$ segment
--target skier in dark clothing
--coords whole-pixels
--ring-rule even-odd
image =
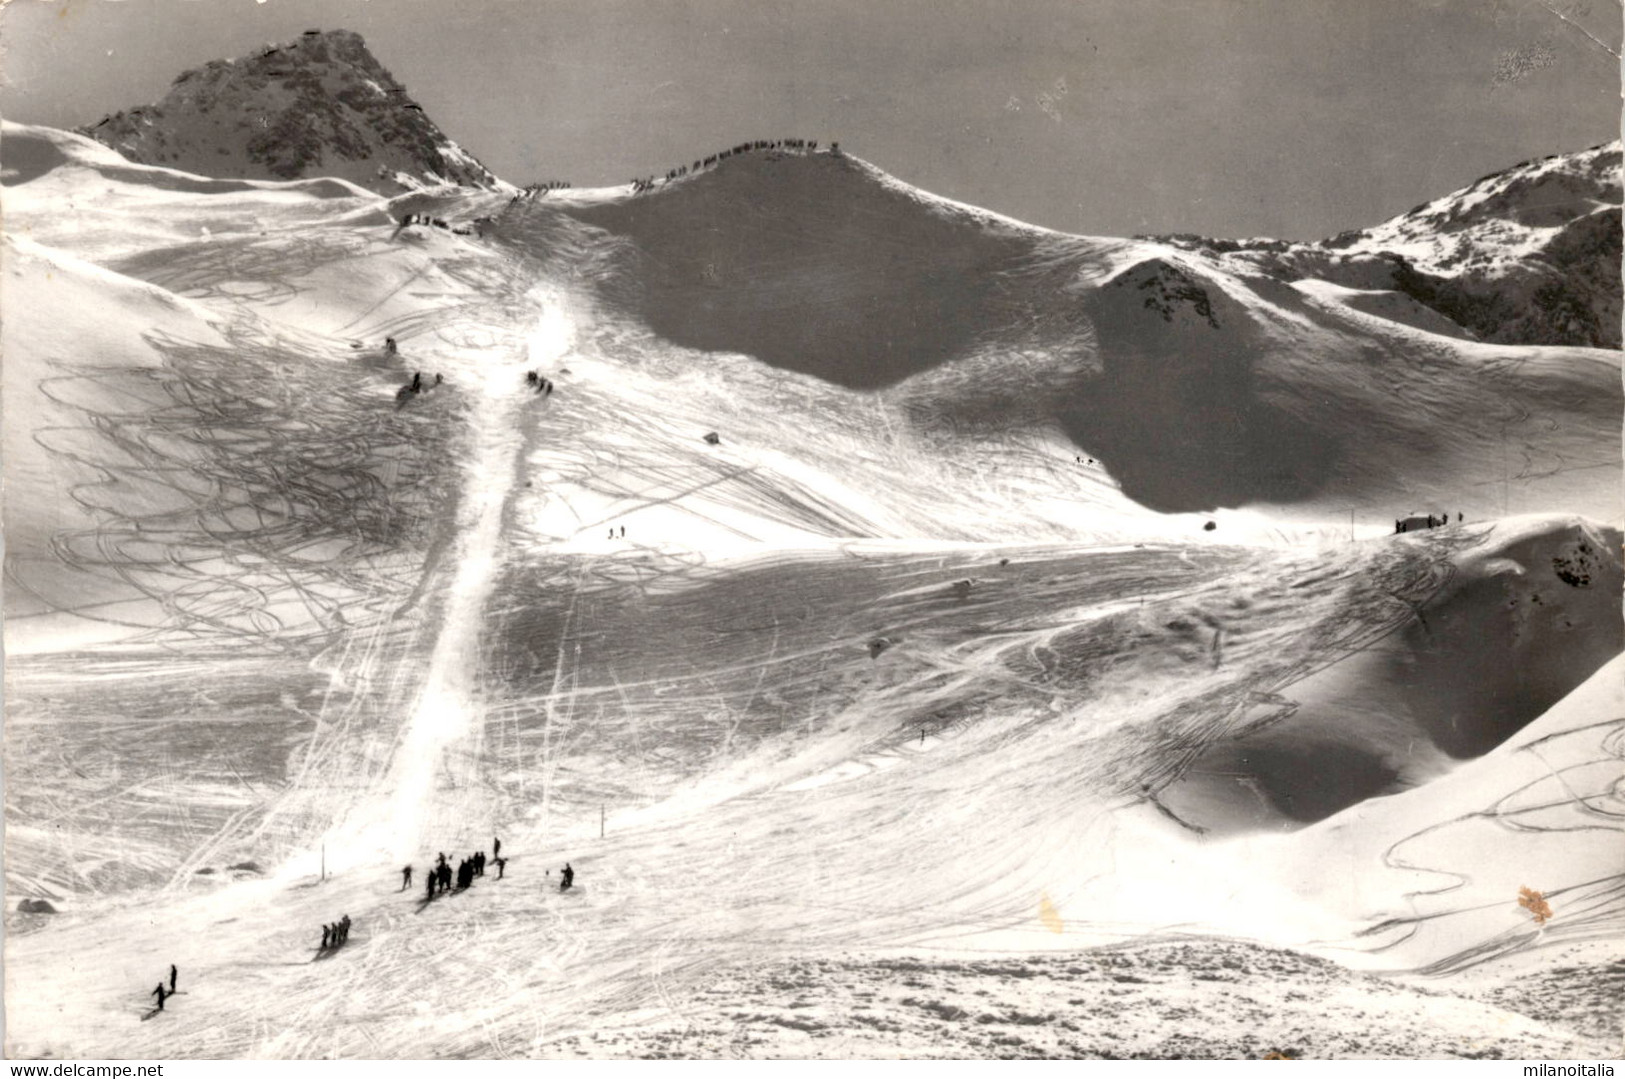
[[[326,949],[330,946],[331,936],[331,927],[324,923],[322,930],[322,938],[321,949]]]
[[[166,989],[162,982],[159,982],[152,994],[156,996],[157,1004],[157,1010],[160,1011],[164,1010],[164,1003],[166,996]]]
[[[412,865],[407,865],[402,869],[403,879],[401,890],[403,891],[411,886],[413,869]]]
[[[413,394],[422,392],[422,380],[421,371],[416,371],[411,385]]]
[[[436,892],[438,881],[438,873],[432,870],[427,875],[427,887],[425,901],[432,900]]]
[[[169,990],[172,995],[175,992],[178,975],[178,969],[173,963],[170,967],[169,978]]]
[[[498,869],[498,880],[503,879],[507,859],[499,858],[495,858],[494,861]]]
[[[494,837],[493,846],[493,858],[500,857],[501,843],[500,838]]]
[[[574,874],[573,869],[568,862],[563,869],[561,875],[561,891],[566,891],[572,887]]]

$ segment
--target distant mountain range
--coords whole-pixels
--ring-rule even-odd
[[[1494,343],[1564,345],[1621,349],[1621,144],[1613,143],[1517,165],[1382,224],[1312,243],[1264,239],[1226,240],[1187,235],[1145,237],[1205,255],[1236,276],[1292,283],[1316,278],[1351,290],[1347,303],[1381,308],[1384,317],[1395,318],[1394,296],[1409,297],[1406,316],[1427,329]],[[486,189],[500,183],[480,162],[445,136],[351,31],[314,31],[246,58],[216,61],[182,74],[162,102],[117,113],[82,131],[133,161],[221,177],[272,179],[337,176],[386,195],[446,183]]]
[[[1318,278],[1360,290],[1396,290],[1407,294],[1482,340],[1496,343],[1577,345],[1621,349],[1621,143],[1617,141],[1574,153],[1553,155],[1486,176],[1468,187],[1422,205],[1380,225],[1312,243],[1259,240],[1222,241],[1189,236],[1164,237],[1178,245],[1217,256],[1238,270],[1249,268],[1288,280]]]

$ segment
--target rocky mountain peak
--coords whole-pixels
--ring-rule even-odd
[[[290,42],[267,46],[248,56],[211,62],[180,74],[161,102],[113,114],[81,131],[131,160],[213,176],[284,180],[315,176],[336,176],[385,194],[443,182],[489,188],[497,179],[477,160],[444,135],[352,31],[311,31]]]

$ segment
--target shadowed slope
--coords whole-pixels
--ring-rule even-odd
[[[1026,298],[1006,288],[1001,276],[1029,264],[1040,246],[1059,243],[1087,252],[1090,242],[1062,237],[915,192],[856,159],[829,153],[806,155],[768,151],[744,155],[640,197],[569,208],[573,216],[632,242],[626,276],[608,291],[612,299],[670,341],[695,349],[744,352],[768,363],[858,389],[877,390],[963,354],[984,337],[1008,336],[1036,312]]]

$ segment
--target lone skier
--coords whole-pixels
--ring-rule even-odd
[[[568,862],[563,869],[561,875],[561,892],[569,890],[573,884],[574,870]]]
[[[176,990],[176,986],[178,975],[178,968],[172,963],[169,972],[169,991],[172,995]]]

